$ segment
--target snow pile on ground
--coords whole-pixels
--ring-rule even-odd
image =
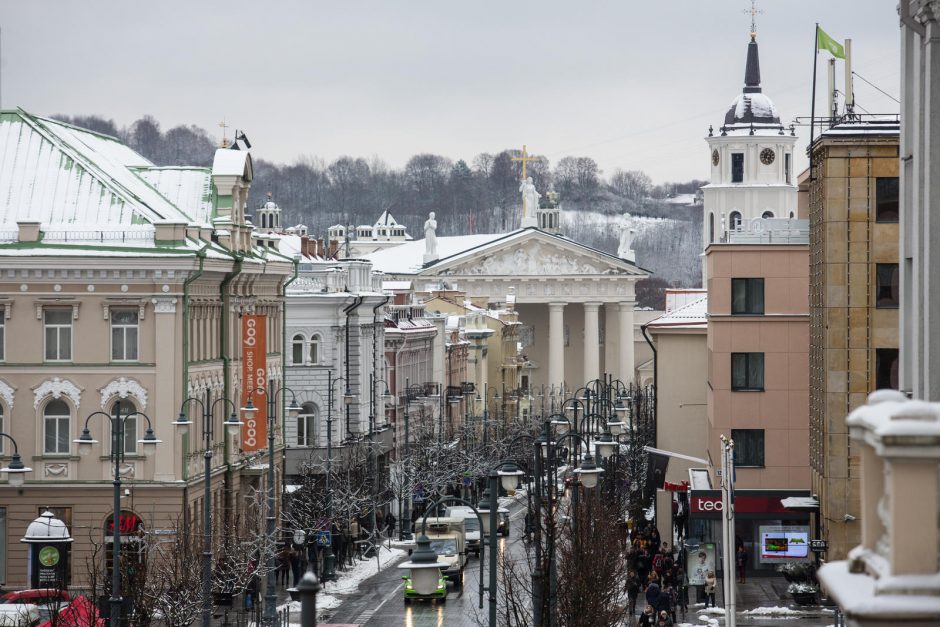
[[[698,620],[704,623],[710,627],[718,627],[720,624],[718,619],[712,618],[703,614],[698,616]]]
[[[346,595],[356,592],[361,582],[377,574],[379,570],[387,568],[400,558],[406,554],[405,550],[394,548],[390,549],[382,546],[379,553],[379,565],[374,557],[367,560],[357,560],[351,569],[344,571],[338,571],[338,581],[322,584],[322,590],[317,593],[316,602],[318,611],[337,608],[344,600],[335,595]],[[291,614],[301,612],[301,606],[299,601],[293,601],[278,608],[280,611],[288,606]]]
[[[805,616],[805,612],[787,607],[778,606],[772,607],[761,607],[741,612],[742,615],[749,616],[779,617],[792,618]]]

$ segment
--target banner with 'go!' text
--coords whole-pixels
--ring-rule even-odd
[[[242,350],[241,359],[242,365],[241,406],[246,407],[250,397],[256,410],[251,416],[243,417],[243,424],[241,428],[241,447],[243,451],[252,452],[266,447],[267,429],[267,418],[266,327],[266,315],[243,315],[241,319],[242,327]]]

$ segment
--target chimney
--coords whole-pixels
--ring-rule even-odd
[[[300,240],[300,253],[302,257],[311,257],[310,248],[310,241],[309,237],[301,235]]]

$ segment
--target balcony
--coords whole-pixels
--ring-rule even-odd
[[[751,220],[742,222],[722,235],[720,243],[735,244],[757,244],[762,245],[785,244],[809,244],[809,235],[810,225],[808,219],[766,218],[756,218]]]

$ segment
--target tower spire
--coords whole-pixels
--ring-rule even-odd
[[[751,0],[751,8],[743,10],[745,13],[749,13],[751,16],[751,22],[750,37],[753,42],[756,38],[756,16],[765,12],[761,9],[757,9],[757,0]]]
[[[748,45],[746,63],[744,93],[761,93],[761,82],[759,62],[758,47],[756,39],[752,38]]]

